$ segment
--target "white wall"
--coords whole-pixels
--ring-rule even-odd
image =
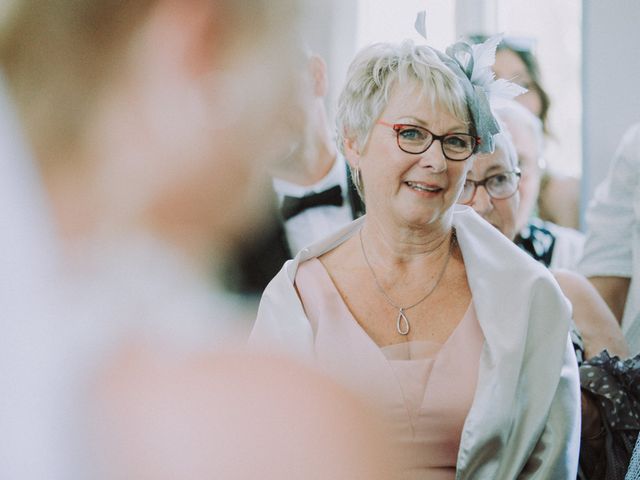
[[[584,208],[591,197],[594,189],[607,172],[609,163],[623,133],[630,124],[640,121],[640,0],[583,0],[583,173],[582,204]]]
[[[456,0],[456,24],[459,36],[480,33],[490,35],[500,32],[509,37],[519,38],[531,44],[540,66],[542,84],[551,99],[548,120],[551,133],[545,149],[545,158],[550,169],[561,174],[580,176],[582,166],[581,139],[581,0]]]
[[[327,62],[329,73],[330,90],[327,99],[328,110],[330,115],[334,113],[338,95],[344,83],[347,69],[357,50],[373,42],[388,41],[397,42],[410,37],[419,43],[425,41],[413,30],[416,13],[427,8],[427,25],[429,44],[441,49],[455,40],[455,1],[449,0],[371,0],[306,0],[305,22],[303,36],[315,52],[323,56]]]
[[[356,45],[358,14],[358,0],[306,0],[303,30],[303,37],[311,49],[325,59],[328,69],[329,90],[326,101],[329,115],[333,119],[338,96],[342,88],[348,67],[356,51]]]
[[[456,39],[455,16],[456,2],[449,0],[358,0],[359,7],[358,30],[358,48],[376,42],[400,42],[406,39],[411,39],[420,44],[426,41],[415,31],[414,26],[417,12],[426,10],[427,44],[442,50]]]

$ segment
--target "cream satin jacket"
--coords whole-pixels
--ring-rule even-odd
[[[569,337],[570,307],[549,271],[530,258],[468,207],[455,205],[453,217],[477,316],[485,338],[474,399],[464,425],[457,462],[457,479],[576,479],[580,431],[580,401],[578,367]],[[330,237],[304,249],[293,259],[286,263],[264,292],[250,342],[281,349],[313,363],[314,341],[312,329],[293,285],[298,265],[309,258],[316,257],[334,248],[358,231],[365,218],[360,218]]]

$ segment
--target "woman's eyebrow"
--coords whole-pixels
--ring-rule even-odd
[[[434,128],[429,125],[428,122],[416,117],[412,116],[404,116],[399,118],[402,120],[406,119],[409,123],[429,129]],[[459,123],[450,128],[447,129],[445,133],[453,132],[457,132],[462,133],[467,130],[467,126],[461,123]]]
[[[500,164],[494,164],[485,169],[482,175],[481,180],[493,175],[509,171],[508,167],[504,165]]]
[[[485,171],[486,176],[490,176],[493,174],[505,172],[509,171],[509,170],[508,166],[500,164],[495,164],[491,166]]]
[[[423,126],[426,128],[430,127],[429,126],[428,122],[425,121],[413,116],[404,116],[400,117],[400,120],[405,120],[409,123],[418,125],[419,126]]]

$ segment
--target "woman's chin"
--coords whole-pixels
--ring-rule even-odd
[[[409,208],[404,211],[400,217],[403,223],[404,223],[409,227],[423,227],[434,223],[443,217],[443,211],[439,209],[428,208]]]

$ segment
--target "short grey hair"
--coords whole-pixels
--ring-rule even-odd
[[[495,106],[495,112],[501,120],[501,130],[508,130],[508,124],[506,129],[502,127],[511,122],[522,125],[529,129],[534,136],[539,156],[541,156],[544,149],[544,134],[543,125],[539,118],[532,113],[524,106],[514,100],[510,100],[501,102]]]
[[[425,45],[416,45],[412,40],[407,40],[400,44],[379,43],[366,47],[358,53],[349,68],[346,83],[339,98],[336,118],[338,147],[344,154],[344,142],[346,138],[356,140],[362,149],[365,146],[374,123],[378,119],[388,102],[391,90],[396,85],[404,85],[411,81],[417,82],[428,100],[449,112],[457,119],[473,127],[465,93],[456,76],[439,58],[433,49]]]
[[[507,129],[505,128],[503,123],[499,121],[501,131],[493,136],[495,147],[494,152],[501,151],[506,155],[510,166],[514,170],[518,168],[518,156],[511,136]]]

